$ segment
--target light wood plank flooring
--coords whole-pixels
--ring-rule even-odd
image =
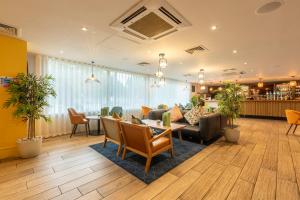
[[[0,161],[0,199],[10,200],[27,199],[78,199],[82,200],[105,199],[155,199],[159,200],[164,199],[239,199],[243,200],[252,199],[278,199],[286,200],[299,199],[300,177],[300,137],[292,135],[286,136],[287,125],[285,121],[249,119],[239,119],[241,137],[238,145],[225,143],[222,138],[180,165],[170,171],[150,185],[145,184],[95,151],[87,146],[103,141],[103,136],[75,136],[71,139],[65,136],[48,139],[43,143],[43,152],[39,157],[25,160],[20,159],[7,161]],[[300,129],[295,133],[300,135]]]

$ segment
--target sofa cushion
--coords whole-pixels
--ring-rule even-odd
[[[149,119],[154,120],[162,120],[162,114],[168,110],[160,109],[156,109],[158,110],[153,110],[149,112],[148,117]]]
[[[172,109],[168,111],[170,113],[171,117],[171,122],[175,122],[183,118],[183,115],[182,115],[180,110],[178,106],[175,105]]]
[[[200,118],[202,114],[201,109],[198,107],[196,106],[194,107],[184,115],[185,119],[187,120],[189,124],[194,125],[198,123],[199,123]]]

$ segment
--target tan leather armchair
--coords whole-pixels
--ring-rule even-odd
[[[121,126],[122,133],[124,141],[124,149],[122,159],[125,159],[127,149],[128,150],[134,152],[146,158],[147,158],[145,169],[145,172],[148,174],[150,167],[151,161],[153,157],[166,151],[170,152],[172,158],[174,155],[173,150],[172,133],[170,129],[169,129],[158,135],[153,137],[151,135],[151,131],[149,127],[144,125],[140,125],[132,124],[129,122],[120,122]]]
[[[73,125],[73,129],[71,134],[70,137],[71,138],[73,134],[75,134],[77,128],[79,124],[85,125],[86,133],[87,137],[89,135],[90,131],[89,121],[86,117],[84,113],[77,113],[75,109],[71,108],[68,108],[68,112],[70,120]]]
[[[120,119],[116,119],[112,117],[101,117],[101,121],[103,126],[105,137],[103,146],[105,147],[106,145],[107,140],[108,140],[118,145],[117,157],[120,154],[123,143],[123,139],[121,134]]]
[[[293,125],[295,125],[295,127],[293,133],[294,134],[298,126],[299,124],[300,126],[300,113],[299,111],[291,110],[285,110],[286,115],[288,124],[290,124],[290,126],[286,134],[287,136],[289,132]]]

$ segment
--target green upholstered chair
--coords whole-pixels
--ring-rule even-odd
[[[123,111],[122,107],[116,106],[117,107],[113,107],[109,114],[110,115],[112,116],[114,112],[115,113],[118,114],[119,117],[122,117],[123,115]]]

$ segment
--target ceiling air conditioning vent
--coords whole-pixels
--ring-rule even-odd
[[[150,63],[146,62],[141,62],[136,65],[145,66],[150,65]]]
[[[140,41],[151,41],[159,39],[167,36],[184,28],[191,26],[191,24],[176,10],[165,0],[142,0],[125,13],[110,24],[110,27],[118,31],[127,37]]]
[[[126,23],[134,18],[143,12],[147,10],[144,6],[142,7],[129,16],[120,22],[123,24],[127,24]]]
[[[186,50],[185,51],[190,54],[194,54],[196,52],[201,52],[206,50],[208,49],[203,46],[196,46],[198,47],[194,47]]]
[[[4,24],[0,23],[0,32],[3,33],[13,36],[17,37],[19,34],[19,32],[17,28]]]
[[[160,11],[168,17],[177,24],[181,24],[181,21],[173,15],[166,9],[164,7],[160,7],[159,10]]]
[[[222,70],[225,72],[234,71],[238,70],[235,68],[229,68],[227,69]]]

